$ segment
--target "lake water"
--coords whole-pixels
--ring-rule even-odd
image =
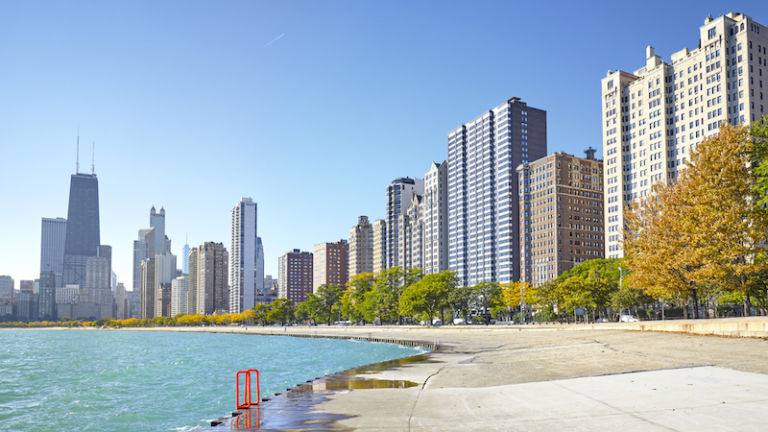
[[[205,333],[79,330],[0,330],[0,431],[147,431],[188,430],[228,414],[235,409],[235,374],[237,370],[256,368],[260,370],[262,398],[309,379],[358,366],[417,354],[426,350],[396,345],[345,340]]]

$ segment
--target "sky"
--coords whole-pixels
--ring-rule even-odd
[[[178,256],[187,237],[191,246],[214,240],[230,248],[230,210],[244,196],[258,202],[258,232],[265,246],[265,273],[277,276],[277,257],[291,249],[311,250],[314,244],[346,238],[360,214],[379,219],[385,215],[385,186],[400,176],[422,177],[431,162],[447,158],[447,133],[514,96],[547,112],[549,152],[560,151],[581,155],[591,145],[601,154],[600,80],[609,69],[632,71],[644,65],[647,44],[667,61],[673,52],[697,46],[699,29],[708,13],[716,17],[731,11],[742,12],[768,24],[768,1],[626,2],[392,1],[193,1],[144,0],[120,2],[7,0],[0,2],[0,273],[31,280],[39,276],[41,217],[66,217],[70,174],[75,172],[76,140],[80,136],[80,172],[90,172],[95,141],[95,171],[99,178],[101,242],[113,246],[113,269],[129,290],[132,285],[132,243],[139,229],[148,226],[151,206],[166,209],[166,231]]]

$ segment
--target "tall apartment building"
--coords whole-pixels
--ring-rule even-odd
[[[306,300],[308,294],[312,293],[313,275],[313,253],[302,251],[298,249],[294,249],[279,257],[278,262],[278,297],[289,299],[296,303],[302,302]]]
[[[633,201],[651,195],[653,184],[673,182],[690,158],[690,154],[701,141],[718,133],[720,126],[725,122],[736,124],[753,122],[768,113],[768,28],[739,13],[730,13],[714,19],[708,16],[699,30],[699,45],[695,50],[683,49],[673,54],[667,64],[648,46],[645,65],[632,73],[610,70],[602,80],[603,151],[605,162],[604,186],[606,214],[605,221],[605,255],[610,258],[624,256],[621,244],[625,213]]]
[[[233,208],[231,212],[231,268],[230,272],[231,284],[229,304],[231,313],[238,313],[251,308],[257,303],[257,297],[263,296],[264,264],[263,249],[261,238],[257,236],[257,204],[249,197],[240,200]]]
[[[123,283],[117,283],[115,289],[114,295],[115,305],[115,319],[126,319],[130,318],[130,306],[129,297]]]
[[[367,216],[359,216],[357,225],[351,228],[349,236],[348,273],[348,278],[350,279],[359,274],[364,273],[373,273],[373,228]]]
[[[229,312],[228,271],[228,265],[229,255],[222,243],[206,242],[190,252],[190,272],[197,270],[194,278],[190,276],[189,285],[189,290],[195,289],[196,313],[204,314],[225,313]],[[197,259],[195,264],[192,260],[194,255]]]
[[[420,195],[424,193],[424,183],[423,179],[415,179],[407,177],[394,179],[387,187],[386,194],[386,207],[387,211],[386,222],[387,226],[386,233],[386,268],[402,265],[405,260],[405,255],[404,240],[402,237],[402,230],[398,230],[398,224],[402,223],[401,218],[406,212],[411,202],[414,193]]]
[[[140,297],[141,319],[150,319],[155,317],[155,280],[156,275],[155,268],[155,257],[153,256],[143,260],[141,263],[140,278]]]
[[[177,277],[172,281],[171,294],[171,316],[175,316],[178,314],[185,314],[189,313],[187,308],[188,282],[188,277],[186,274],[181,276]]]
[[[58,287],[63,287],[63,273],[64,249],[66,238],[66,219],[62,218],[42,218],[41,227],[41,240],[40,273],[54,271],[55,281]]]
[[[515,170],[518,165],[545,156],[547,146],[546,111],[531,107],[517,97],[511,99],[448,133],[448,244],[449,268],[455,271],[462,285],[469,286],[484,281],[510,282],[519,279],[519,201],[517,176]]]
[[[374,222],[373,227],[373,272],[376,274],[387,268],[387,239],[386,234],[387,232],[386,221],[382,219],[379,219]]]
[[[586,159],[560,152],[554,153],[529,163],[518,165],[520,216],[520,280],[537,286],[557,278],[560,274],[585,261],[604,257],[603,212],[603,163],[594,158],[595,150],[589,148]]]
[[[155,256],[155,230],[152,228],[143,228],[138,231],[138,239],[133,241],[133,279],[132,281],[133,291],[137,293],[141,291],[141,273],[142,263],[145,259]]]
[[[337,242],[329,243],[328,242],[315,245],[313,251],[313,282],[312,286],[313,292],[317,292],[318,288],[323,285],[336,284],[344,286],[348,280],[348,244],[346,240],[342,239]]]
[[[424,191],[423,195],[413,194],[408,210],[399,219],[398,229],[405,240],[405,249],[404,260],[397,264],[407,268],[420,268],[427,274],[439,272],[448,269],[448,236],[447,175],[448,171],[447,162],[441,163],[432,163],[424,178]]]

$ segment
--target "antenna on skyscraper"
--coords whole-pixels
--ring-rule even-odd
[[[76,175],[79,171],[79,126],[78,128],[77,136],[76,153]]]
[[[95,173],[95,141],[93,141],[92,144],[92,175],[96,174]]]

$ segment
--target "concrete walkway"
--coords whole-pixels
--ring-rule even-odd
[[[541,431],[561,430],[680,431],[768,431],[768,339],[707,336],[665,332],[633,331],[590,326],[490,327],[475,326],[459,327],[448,326],[435,329],[416,327],[290,327],[208,328],[203,331],[339,337],[438,342],[441,348],[424,362],[412,363],[363,376],[376,379],[414,381],[417,387],[347,390],[327,394],[312,409],[336,420],[331,428],[343,430],[481,431],[498,430]]]

